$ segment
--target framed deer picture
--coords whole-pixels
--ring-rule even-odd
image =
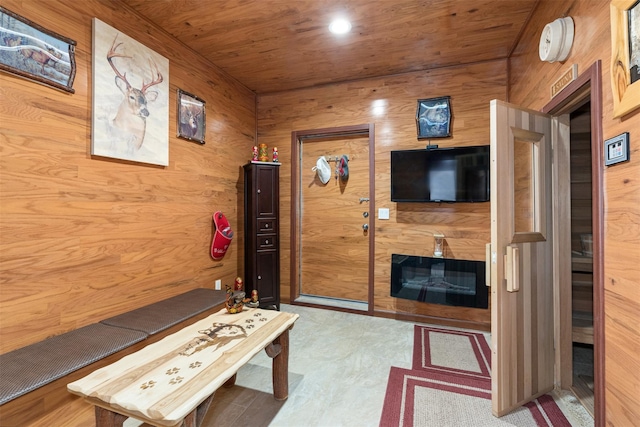
[[[5,71],[74,94],[73,83],[76,71],[75,56],[75,41],[48,30],[19,15],[12,12],[0,6],[0,69]]]
[[[205,112],[205,101],[198,97],[182,90],[178,88],[177,97],[177,104],[178,109],[177,114],[178,119],[177,128],[177,136],[192,141],[197,142],[201,144],[205,144],[206,119]]]
[[[91,155],[113,158],[136,162],[167,166],[169,153],[169,61],[162,56],[121,32],[94,17],[93,24],[93,106]]]

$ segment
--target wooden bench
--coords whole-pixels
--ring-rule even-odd
[[[288,332],[299,316],[294,314],[270,310],[245,308],[241,313],[229,314],[223,309],[120,360],[68,385],[68,390],[96,406],[96,427],[120,427],[129,416],[155,426],[197,426],[201,423],[217,389],[224,384],[233,383],[238,370],[259,352],[264,349],[273,360],[273,376],[274,398],[281,400],[288,398]]]
[[[73,399],[78,399],[66,391],[67,383],[73,381],[106,364],[112,363],[125,355],[138,350],[164,336],[163,332],[171,333],[176,325],[183,327],[186,323],[196,321],[222,306],[226,298],[226,292],[200,288],[192,290],[156,303],[80,328],[4,354],[0,355],[0,370],[2,377],[0,384],[0,418],[2,426],[23,426]]]

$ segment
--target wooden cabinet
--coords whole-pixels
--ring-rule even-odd
[[[279,163],[257,162],[252,161],[244,166],[244,184],[245,266],[245,289],[249,294],[252,289],[257,289],[261,308],[274,308],[279,310],[280,304],[279,210]]]

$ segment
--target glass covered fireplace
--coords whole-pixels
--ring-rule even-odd
[[[488,309],[488,288],[485,284],[485,262],[442,258],[423,257],[398,254],[392,254],[391,281],[391,296],[393,297],[444,305],[480,308]]]

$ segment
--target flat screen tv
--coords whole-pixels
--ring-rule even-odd
[[[490,178],[489,174],[490,164],[489,145],[446,148],[391,151],[391,201],[396,202],[486,202],[490,200]]]

